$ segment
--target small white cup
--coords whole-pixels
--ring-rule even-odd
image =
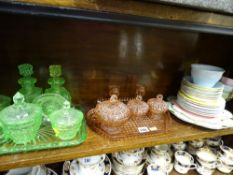
[[[233,166],[233,160],[229,157],[227,155],[223,154],[220,152],[218,152],[218,160],[220,160],[225,164],[232,166]]]
[[[196,156],[201,160],[204,162],[209,163],[213,163],[215,162],[216,164],[217,159],[217,155],[211,150],[212,149],[208,147],[204,147],[197,150],[199,151],[196,152]]]
[[[189,140],[189,144],[193,147],[195,148],[199,148],[203,147],[204,143],[205,143],[204,139],[199,139],[190,141]]]
[[[151,148],[151,152],[158,153],[162,153],[160,154],[164,153],[168,153],[172,158],[173,154],[173,151],[171,149],[171,145],[167,144],[163,144],[161,145],[157,145]]]
[[[147,166],[147,174],[150,175],[168,175],[168,173],[161,167],[157,165],[151,164]]]
[[[104,154],[100,155],[98,155],[86,157],[80,158],[76,160],[82,165],[80,166],[89,166],[99,164],[104,161],[106,155]]]
[[[214,169],[210,169],[205,167],[198,162],[197,161],[196,167],[196,171],[201,175],[212,175],[214,171]]]
[[[89,166],[84,166],[81,164],[79,164],[79,170],[78,174],[83,175],[91,175],[93,174],[98,175],[102,175],[104,172],[105,168],[105,164],[102,162],[100,163]]]
[[[220,149],[222,153],[229,161],[233,161],[233,149],[227,146],[222,145],[221,144]]]
[[[188,152],[182,151],[176,151],[175,154],[175,160],[174,167],[176,171],[182,174],[186,174],[189,170],[197,168],[196,167],[196,165],[194,163],[194,159]]]
[[[206,162],[202,160],[197,157],[196,159],[198,163],[199,162],[203,167],[205,167],[209,169],[215,169],[217,166],[217,162]]]
[[[223,139],[222,141],[221,137],[213,137],[215,138],[210,138],[206,139],[205,143],[206,141],[206,145],[210,146],[211,147],[217,147],[221,145],[223,145]]]
[[[228,165],[224,163],[220,158],[217,162],[217,168],[220,172],[225,173],[229,173],[233,170],[233,166],[232,165]]]
[[[34,166],[32,169],[30,174],[33,175],[47,175],[46,171],[46,167],[45,166],[37,165],[38,166]]]
[[[180,142],[172,144],[172,148],[173,147],[175,151],[184,151],[185,150],[187,145],[186,144],[185,142]]]
[[[143,148],[139,148],[141,149],[137,149],[126,151],[118,152],[114,154],[114,155],[119,162],[127,166],[134,166],[138,165],[142,161],[144,152],[145,149]]]
[[[167,152],[163,153],[157,154],[153,152],[151,152],[151,153],[148,157],[147,161],[151,164],[157,165],[165,169],[168,169],[171,163],[171,158],[169,154]]]

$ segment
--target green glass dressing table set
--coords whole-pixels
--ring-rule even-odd
[[[50,65],[49,68],[50,77],[48,81],[50,87],[43,92],[42,88],[36,87],[35,84],[38,80],[32,76],[33,72],[33,66],[30,64],[22,64],[18,66],[20,76],[22,76],[18,81],[21,88],[13,97],[13,104],[10,106],[11,98],[1,95],[0,100],[0,154],[14,153],[21,152],[71,146],[80,144],[86,140],[87,136],[86,125],[83,112],[71,106],[71,97],[69,91],[63,87],[65,81],[63,77],[61,77],[62,73],[62,69],[60,65]]]

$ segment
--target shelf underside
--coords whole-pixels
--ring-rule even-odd
[[[172,118],[171,121],[171,126],[169,130],[165,133],[160,133],[144,137],[126,139],[118,141],[112,141],[105,138],[93,132],[92,130],[88,129],[88,136],[87,141],[82,144],[78,146],[64,148],[39,151],[9,155],[4,155],[0,156],[0,171],[7,170],[12,168],[28,166],[58,162],[71,159],[98,154],[105,153],[110,153],[118,151],[142,147],[148,147],[160,144],[172,143],[182,141],[186,141],[199,138],[205,138],[223,135],[233,134],[233,129],[230,129],[214,131],[203,129],[190,125],[184,123]]]
[[[194,31],[211,33],[228,34],[233,35],[233,19],[231,15],[214,13],[205,11],[195,10],[187,8],[166,5],[141,1],[125,0],[107,0],[109,1],[99,0],[92,1],[84,0],[65,0],[58,1],[48,0],[15,0],[10,2],[5,0],[0,0],[0,11],[5,12],[25,14],[48,16],[65,17],[85,20],[89,20],[109,22],[130,24],[148,26],[152,26],[164,28],[187,30]]]

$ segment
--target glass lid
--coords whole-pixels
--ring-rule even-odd
[[[57,123],[55,124],[59,127],[68,126],[72,126],[77,124],[81,124],[82,120],[83,120],[84,116],[82,112],[76,109],[73,108],[72,109],[69,101],[65,101],[63,106],[64,107],[52,113],[49,117],[52,123]]]
[[[13,125],[25,123],[33,121],[36,117],[41,115],[42,111],[40,106],[36,104],[26,103],[24,100],[24,96],[20,93],[18,92],[14,95],[13,100],[14,104],[10,106],[7,107],[1,111],[0,116],[1,116],[0,119],[1,120],[3,124],[9,125]]]

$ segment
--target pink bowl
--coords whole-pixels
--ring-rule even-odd
[[[233,87],[233,79],[226,77],[222,77],[221,81],[222,83],[227,85]]]

